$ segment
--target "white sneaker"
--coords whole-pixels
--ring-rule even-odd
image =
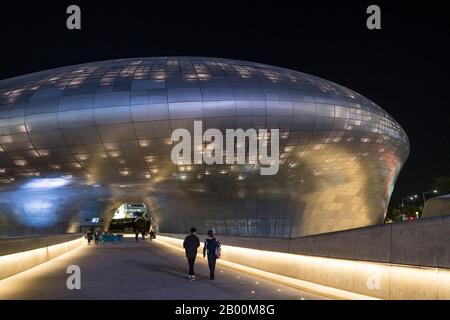
[[[195,280],[195,276],[194,275],[190,275],[192,276],[189,278],[189,281],[194,281]]]

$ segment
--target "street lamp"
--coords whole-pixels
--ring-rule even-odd
[[[403,212],[404,216],[406,213],[406,207],[405,200],[409,201],[413,201],[417,199],[418,199],[418,195],[417,194],[413,195],[407,196],[401,199],[401,205]]]
[[[437,194],[438,192],[439,191],[435,189],[435,190],[424,192],[423,192],[422,196],[423,194],[423,203],[425,207],[426,198],[425,197],[426,194]]]
[[[416,194],[417,195],[413,195],[405,197],[401,199],[402,205],[404,208],[405,206],[405,204],[404,200],[408,200],[412,201],[418,198],[418,195]]]

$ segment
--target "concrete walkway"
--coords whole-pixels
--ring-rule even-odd
[[[208,278],[209,273],[206,261],[199,258],[196,264],[197,280],[192,282],[186,281],[187,263],[182,252],[154,242],[140,240],[137,244],[133,239],[126,238],[120,243],[109,243],[89,246],[85,245],[46,263],[6,279],[0,281],[0,299],[186,299],[323,299],[322,297],[282,285],[218,265],[216,272],[216,280],[212,281]],[[67,277],[66,268],[70,265],[78,265],[81,269],[81,290],[68,290],[66,284]]]

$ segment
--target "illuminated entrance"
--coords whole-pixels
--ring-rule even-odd
[[[152,220],[148,213],[147,206],[143,203],[125,203],[115,210],[109,229],[109,231],[114,232],[130,233],[134,232],[135,226],[135,222],[139,217],[143,217],[146,222],[146,230],[149,231],[152,224]]]

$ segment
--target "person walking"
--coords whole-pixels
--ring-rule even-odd
[[[196,235],[197,229],[193,226],[190,230],[190,235],[186,237],[183,243],[183,246],[185,250],[186,257],[188,261],[189,270],[188,275],[188,280],[191,281],[195,280],[195,277],[194,266],[197,253],[197,250],[200,245],[200,241],[198,237]]]
[[[150,230],[150,241],[153,241],[151,240],[156,239],[156,234],[153,228]]]
[[[96,231],[94,235],[95,244],[98,245],[100,236],[100,232],[98,231]]]
[[[88,241],[88,245],[90,245],[93,238],[93,236],[92,231],[89,230],[86,235],[86,237]]]
[[[145,236],[146,230],[145,232],[147,221],[146,223],[146,219],[141,215],[135,219],[134,223],[135,235],[135,239],[137,243],[139,235],[140,234],[142,234],[142,239],[145,240]]]
[[[210,280],[214,280],[215,276],[215,272],[216,260],[220,257],[221,253],[221,249],[220,242],[215,238],[212,230],[208,230],[208,239],[205,240],[205,242],[203,250],[203,257],[207,256],[208,260],[208,264],[210,272]]]

